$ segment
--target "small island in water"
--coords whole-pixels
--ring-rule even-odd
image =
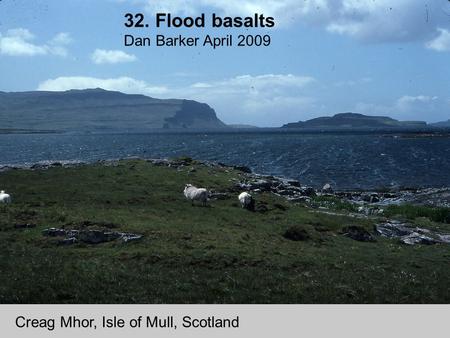
[[[397,128],[420,129],[430,127],[425,121],[399,121],[390,117],[380,116],[370,116],[357,113],[349,113],[342,113],[329,117],[320,117],[308,120],[304,122],[300,121],[300,122],[286,124],[281,128],[312,129],[358,129],[362,128],[369,129],[369,128],[376,129],[388,129]]]

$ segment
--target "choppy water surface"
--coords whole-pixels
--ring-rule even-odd
[[[133,156],[149,158],[164,158],[182,156],[189,156],[194,158],[248,166],[258,173],[278,175],[298,179],[305,184],[319,187],[328,182],[340,189],[364,189],[390,187],[435,187],[450,186],[450,137],[409,138],[378,135],[319,134],[283,133],[243,133],[159,134],[67,135],[48,134],[30,135],[0,135],[0,165],[10,165],[27,164],[48,160],[71,160],[92,161]]]

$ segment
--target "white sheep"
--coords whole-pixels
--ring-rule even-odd
[[[198,201],[202,202],[203,206],[205,206],[208,199],[208,191],[204,188],[198,188],[188,183],[185,187],[184,192],[184,196],[194,204],[194,201]]]
[[[4,192],[6,191],[2,190],[0,192],[0,203],[8,204],[11,203],[11,196],[8,194]]]
[[[242,192],[238,197],[240,203],[242,207],[243,208],[253,211],[255,207],[255,201],[252,196],[252,195],[247,192]]]

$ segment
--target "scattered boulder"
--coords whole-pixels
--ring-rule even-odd
[[[304,187],[300,192],[302,196],[313,197],[317,196],[316,195],[316,192],[314,188],[310,187]]]
[[[370,195],[368,194],[362,194],[361,197],[362,201],[366,202],[370,202]]]
[[[366,242],[376,242],[376,240],[374,236],[361,226],[357,226],[351,225],[353,226],[349,226],[342,228],[341,233],[345,236],[357,241]]]
[[[380,198],[378,194],[374,193],[375,194],[371,194],[370,198],[369,203],[378,203],[380,200]]]
[[[53,228],[43,230],[43,236],[50,237],[65,237],[64,239],[59,241],[57,245],[69,245],[74,244],[80,242],[88,244],[98,244],[113,241],[119,239],[126,243],[127,242],[138,240],[144,237],[143,235],[130,233],[115,232],[103,230],[69,230]]]
[[[401,243],[409,245],[415,245],[419,244],[426,245],[431,245],[441,243],[445,243],[450,244],[450,234],[437,233],[437,232],[417,227],[411,224],[393,220],[391,220],[386,222],[376,225],[375,229],[379,235],[389,238],[398,239]]]
[[[283,237],[289,240],[296,241],[306,241],[310,239],[311,238],[309,234],[306,229],[302,226],[301,226],[295,225],[297,226],[292,226],[287,229],[283,235]]]
[[[277,193],[278,195],[285,196],[291,196],[292,194],[293,193],[289,190],[278,190]]]
[[[296,187],[301,187],[301,185],[299,181],[297,180],[287,180],[286,183],[291,186]]]
[[[270,181],[262,179],[259,179],[250,183],[250,188],[253,190],[258,189],[261,191],[266,192],[271,191],[272,184]]]
[[[361,197],[364,202],[372,203],[376,203],[380,202],[380,196],[376,193],[369,193],[367,194],[363,194]]]
[[[424,245],[433,245],[441,242],[437,240],[425,235],[421,234],[417,232],[412,232],[411,234],[404,236],[400,238],[400,242],[404,244],[411,245],[415,245],[419,244]]]
[[[127,242],[139,240],[143,238],[143,235],[130,233],[121,233],[121,237],[120,237],[123,242],[127,243]]]
[[[374,212],[372,212],[376,215],[383,215],[384,213],[384,209],[377,208],[379,209],[374,209]]]
[[[398,221],[397,221],[391,220],[393,221],[388,221],[384,223],[378,224],[375,228],[377,233],[382,236],[390,238],[398,238],[409,235],[412,231],[412,229],[411,231],[412,225]]]
[[[298,180],[287,179],[271,176],[251,175],[250,178],[235,184],[233,189],[237,192],[237,190],[262,193],[266,192],[270,192],[283,197],[292,202],[302,202],[306,200],[297,198],[304,196],[307,197],[312,197],[316,196],[316,191],[311,187],[302,186]]]
[[[384,211],[383,209],[376,207],[361,206],[357,208],[357,212],[364,215],[369,216],[373,215],[378,216],[383,215]]]
[[[324,193],[328,193],[331,194],[333,193],[333,189],[331,185],[331,184],[328,183],[324,185],[322,189],[323,194]]]
[[[343,191],[341,192],[336,192],[335,195],[341,198],[345,198],[351,200],[356,196],[354,195],[358,195],[359,193]]]

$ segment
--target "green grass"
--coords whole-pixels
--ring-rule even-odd
[[[333,196],[315,196],[312,200],[312,205],[316,207],[325,207],[336,210],[337,211],[342,211],[355,212],[357,211],[357,207],[353,204],[347,201],[342,200],[337,197]]]
[[[409,219],[423,218],[427,218],[432,221],[441,223],[450,224],[450,208],[433,208],[424,206],[410,205],[402,205],[398,206],[389,206],[385,211],[386,216],[398,216],[405,217]]]
[[[185,184],[190,183],[218,191],[230,191],[233,185],[232,179],[239,179],[242,173],[228,168],[210,168],[193,162],[187,167],[179,169],[153,165],[144,161],[122,161],[116,166],[93,165],[74,168],[54,168],[43,171],[29,171],[15,170],[0,174],[0,187],[12,193],[14,201],[12,205],[0,207],[0,303],[448,303],[450,299],[450,246],[443,245],[410,247],[380,237],[376,243],[356,242],[339,234],[343,227],[354,224],[373,229],[374,220],[358,220],[350,217],[321,214],[289,203],[271,194],[260,194],[256,196],[258,202],[266,203],[269,210],[265,213],[254,213],[239,208],[236,192],[231,199],[211,202],[208,207],[194,206],[184,199],[182,192]],[[119,224],[118,230],[144,234],[144,240],[130,243],[112,242],[96,245],[77,244],[72,246],[57,246],[54,239],[41,236],[42,230],[49,227],[69,227],[87,221]],[[289,228],[303,229],[308,235],[305,241],[291,241],[283,236]],[[35,223],[37,228],[20,230],[14,228],[15,223]]]

